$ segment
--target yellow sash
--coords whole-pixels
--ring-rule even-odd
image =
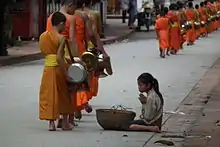
[[[53,67],[58,66],[57,57],[57,55],[55,54],[49,54],[45,56],[45,66],[48,67]]]
[[[172,24],[171,23],[171,27],[178,27],[178,23],[176,22]]]
[[[95,47],[91,41],[88,41],[88,47],[92,49],[93,48]]]

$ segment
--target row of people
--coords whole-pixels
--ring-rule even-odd
[[[207,37],[209,33],[216,31],[220,26],[220,14],[219,16],[220,8],[220,0],[216,0],[214,1],[205,1],[200,3],[200,5],[196,4],[194,8],[193,2],[188,2],[188,7],[184,9],[184,4],[179,1],[176,3],[172,3],[169,8],[165,7],[161,12],[156,21],[155,25],[155,29],[156,33],[159,43],[160,57],[165,59],[165,56],[169,56],[171,54],[176,54],[179,50],[183,48],[183,44],[186,42],[188,46],[194,45],[195,41],[201,37]]]
[[[104,73],[98,73],[94,70],[88,72],[89,76],[88,80],[89,90],[77,91],[76,87],[72,84],[68,85],[68,81],[70,80],[67,72],[69,67],[73,62],[77,62],[86,67],[86,63],[82,61],[82,55],[90,49],[97,50],[102,53],[103,57],[108,64],[106,70],[109,76],[112,74],[110,59],[104,48],[97,31],[97,21],[95,11],[90,10],[91,0],[62,0],[62,6],[59,12],[55,12],[48,17],[46,30],[40,37],[40,48],[45,57],[45,64],[40,88],[39,117],[40,119],[49,121],[49,130],[54,132],[57,128],[61,128],[64,130],[72,130],[75,125],[74,118],[81,119],[82,115],[80,111],[85,110],[89,113],[92,111],[92,107],[89,105],[89,101],[98,94],[98,83],[100,74],[106,74]],[[55,121],[59,120],[56,128]],[[74,61],[71,60],[71,57],[74,57]]]

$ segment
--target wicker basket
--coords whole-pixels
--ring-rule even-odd
[[[118,110],[118,108],[114,109],[114,108],[110,109],[98,109],[96,110],[96,114],[97,120],[100,126],[105,130],[121,130],[122,125],[135,119],[136,113],[132,111],[128,111],[124,109],[122,110]]]

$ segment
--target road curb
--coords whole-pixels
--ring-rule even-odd
[[[20,56],[15,56],[7,57],[4,59],[0,59],[0,67],[5,66],[16,64],[24,62],[39,60],[43,58],[43,56],[41,52],[38,53],[32,54],[31,54]],[[117,37],[112,39],[102,41],[104,45],[105,44],[111,44],[116,42],[117,41],[121,41],[125,39],[131,35],[136,31],[134,30],[132,30],[127,33],[127,34],[120,36]]]

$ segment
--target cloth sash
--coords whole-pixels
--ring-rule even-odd
[[[45,64],[43,64],[47,67],[55,67],[59,65],[57,61],[57,55],[55,54],[49,54],[45,56]]]

